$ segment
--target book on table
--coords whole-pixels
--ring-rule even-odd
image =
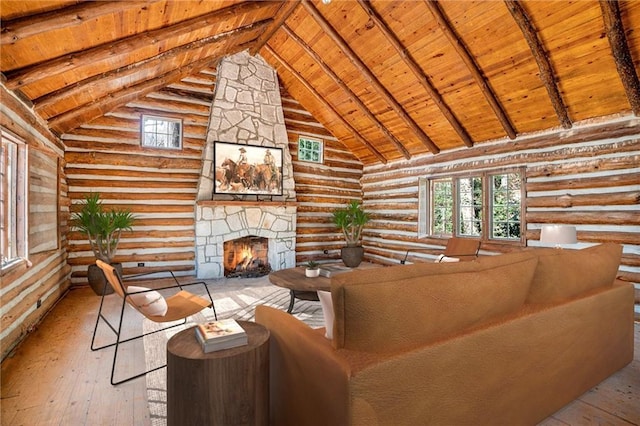
[[[352,268],[346,266],[341,264],[329,264],[325,265],[320,265],[319,272],[321,276],[330,278],[332,276],[340,273],[347,272],[352,270]]]
[[[195,334],[197,339],[200,343],[205,353],[231,348],[248,344],[247,334],[244,329],[233,319],[224,319],[222,320],[214,321],[198,324],[195,328]]]

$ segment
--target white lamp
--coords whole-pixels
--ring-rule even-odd
[[[560,248],[561,244],[577,244],[577,235],[575,226],[563,225],[543,225],[542,230],[541,228],[540,242],[547,244],[554,244],[556,248]]]

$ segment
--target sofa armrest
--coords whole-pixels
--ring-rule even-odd
[[[350,376],[350,368],[347,362],[338,355],[328,339],[324,338],[324,329],[315,330],[296,318],[282,311],[266,306],[257,306],[256,311],[256,321],[268,328],[271,334],[270,341],[270,424],[285,425],[339,425],[348,423],[349,399],[348,383]]]

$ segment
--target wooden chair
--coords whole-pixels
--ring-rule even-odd
[[[470,260],[477,258],[480,247],[480,240],[452,237],[448,241],[443,254],[447,257],[459,258],[461,261]]]
[[[454,258],[458,259],[462,261],[472,260],[477,258],[480,248],[481,242],[478,240],[465,238],[451,237],[448,241],[444,251],[436,261],[437,262],[441,261],[441,257]],[[422,249],[419,248],[415,249],[410,249],[406,251],[404,258],[400,260],[400,264],[405,264],[408,258],[410,252],[432,252],[432,249]]]
[[[106,278],[105,287],[109,284],[122,299],[119,321],[113,325],[106,317],[102,310],[104,305],[104,291],[102,296],[91,343],[91,350],[95,351],[110,347],[115,346],[111,375],[111,385],[117,385],[145,375],[150,372],[155,371],[166,366],[165,364],[118,381],[114,380],[117,357],[120,344],[144,337],[148,335],[166,330],[186,323],[187,318],[209,307],[213,309],[215,319],[217,320],[217,315],[210,292],[204,282],[197,282],[186,284],[180,283],[172,271],[160,271],[130,276],[125,279],[121,277],[119,272],[112,266],[97,259],[96,264],[101,268]],[[150,332],[121,340],[122,324],[127,304],[148,319],[157,323],[167,323],[182,320],[181,322]],[[161,272],[170,273],[176,284],[155,289],[140,289],[133,291],[128,291],[129,286],[124,286],[123,282]],[[116,342],[106,345],[95,347],[96,332],[101,319],[116,335]],[[154,315],[149,312],[149,304],[141,305],[138,299],[147,296],[151,296],[153,303],[158,302],[163,308],[166,301],[166,312],[163,316]],[[208,300],[184,290],[183,286],[202,285],[207,292]],[[180,291],[165,299],[157,291],[173,289]]]

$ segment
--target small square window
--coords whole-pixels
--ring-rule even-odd
[[[298,161],[304,161],[318,163],[323,164],[323,141],[304,137],[299,137],[298,144]]]
[[[159,148],[166,149],[181,149],[182,145],[182,121],[178,119],[164,118],[144,115],[142,118],[142,133],[141,142],[143,147]]]

